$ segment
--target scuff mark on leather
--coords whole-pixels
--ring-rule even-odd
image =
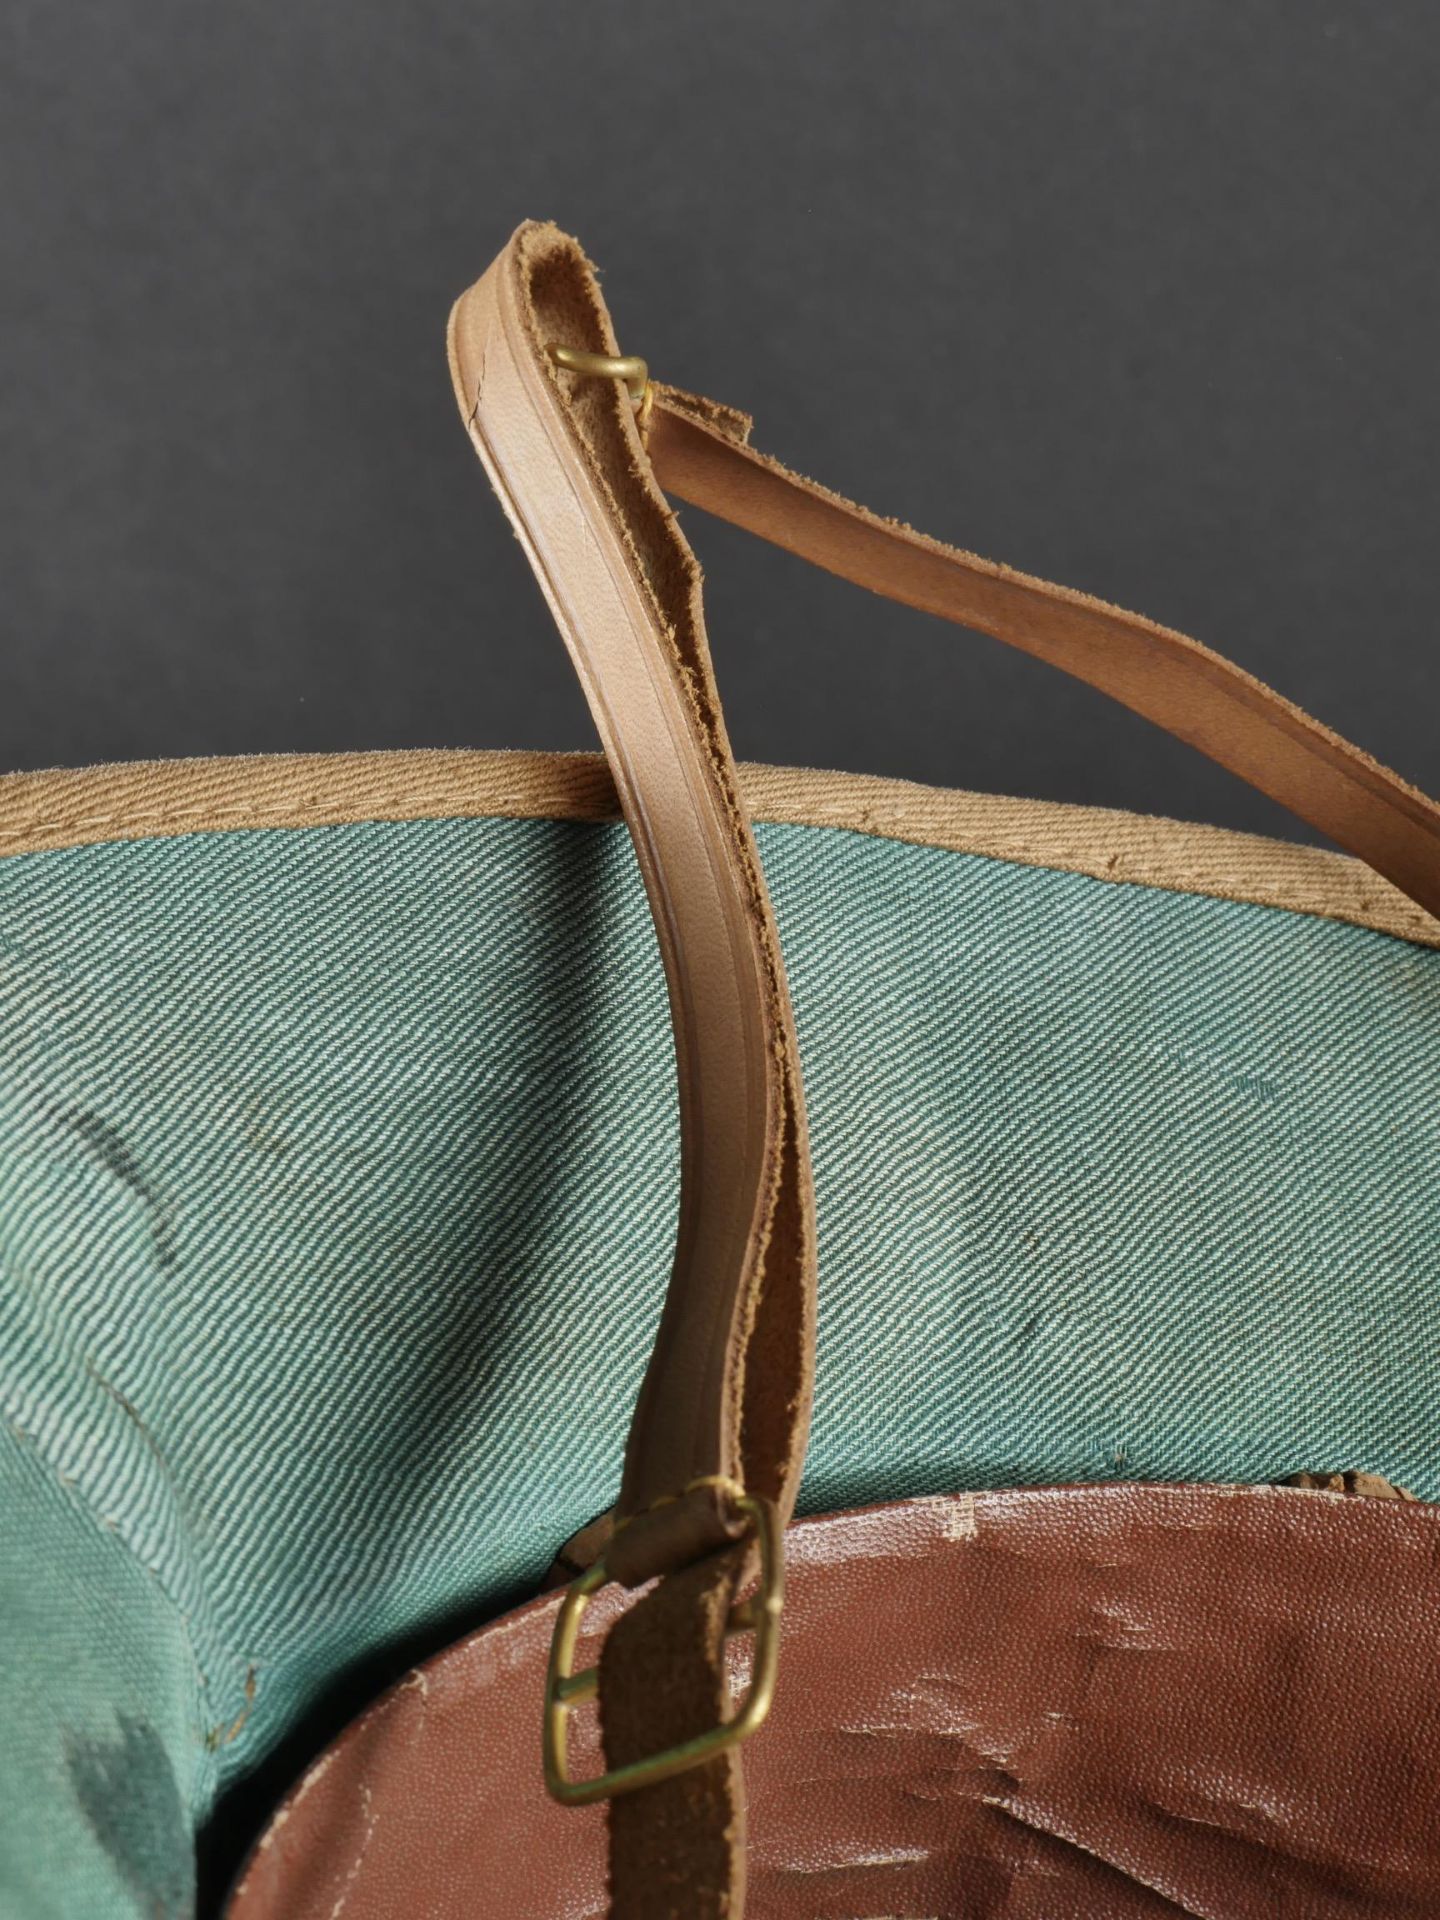
[[[944,1538],[957,1541],[971,1540],[978,1536],[978,1495],[973,1492],[922,1497],[913,1504],[934,1508],[940,1523],[940,1530]]]
[[[780,1874],[789,1877],[808,1877],[861,1869],[881,1869],[925,1863],[931,1856],[931,1850],[924,1847],[897,1846],[876,1851],[854,1852],[844,1849],[828,1858],[785,1863],[777,1869]]]
[[[1222,1920],[1222,1916],[1204,1913],[1187,1905],[1171,1892],[1143,1878],[1131,1868],[1072,1835],[1032,1814],[1020,1811],[1015,1805],[996,1796],[984,1796],[983,1803],[1027,1830],[1081,1853],[1163,1902],[1187,1920]]]
[[[328,1920],[339,1920],[362,1866],[378,1824],[373,1808],[373,1791],[368,1784],[362,1783],[359,1788],[361,1799],[361,1817],[364,1827],[360,1843]]]

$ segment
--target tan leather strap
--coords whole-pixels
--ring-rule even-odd
[[[593,275],[578,246],[551,226],[522,226],[486,276],[456,304],[449,338],[456,391],[473,439],[549,601],[591,705],[636,847],[665,961],[680,1078],[681,1208],[671,1284],[631,1432],[609,1570],[628,1585],[669,1574],[605,1646],[600,1703],[610,1764],[621,1764],[715,1726],[725,1700],[724,1625],[747,1560],[739,1515],[718,1482],[738,1483],[790,1514],[803,1455],[810,1393],[814,1289],[813,1206],[796,1048],[775,931],[713,684],[701,612],[699,571],[656,484],[621,384],[559,370],[546,350],[551,343],[613,355],[617,347]],[[729,1912],[742,1867],[739,1767],[728,1756],[619,1801],[614,1812],[617,1913],[669,1913],[667,1890],[697,1879],[686,1913]],[[585,1329],[573,1329],[574,1392],[584,1392]],[[764,1367],[748,1369],[751,1349],[764,1352]]]
[[[724,1622],[747,1561],[731,1505],[712,1483],[722,1476],[791,1508],[809,1407],[814,1288],[812,1198],[795,1041],[775,932],[713,685],[701,611],[698,569],[656,484],[880,593],[1007,640],[1099,687],[1227,766],[1372,865],[1432,913],[1440,913],[1440,812],[1433,803],[1210,650],[1140,618],[940,545],[826,492],[749,448],[746,417],[670,388],[653,389],[647,447],[621,384],[557,370],[548,343],[613,355],[618,349],[593,276],[577,245],[550,226],[526,225],[454,311],[450,346],[456,389],[473,438],[541,583],[585,687],[634,839],[667,970],[680,1080],[682,1207],[670,1287],[632,1430],[609,1569],[627,1585],[665,1576],[608,1637],[600,1669],[606,1755],[612,1766],[707,1729],[725,1708]],[[613,1910],[628,1920],[739,1914],[744,1879],[739,1767],[729,1757],[611,1804]],[[578,1381],[584,1358],[583,1328],[574,1337]]]
[[[1440,912],[1440,806],[1214,650],[1133,613],[950,547],[869,512],[748,446],[749,417],[676,389],[659,387],[648,447],[658,477],[669,492],[873,592],[1015,645],[1113,697],[1235,773],[1373,867],[1433,914]]]

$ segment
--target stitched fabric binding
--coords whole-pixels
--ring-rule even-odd
[[[382,819],[505,817],[601,820],[617,817],[613,785],[600,755],[457,751],[275,756],[151,763],[0,776],[0,857],[158,834]],[[959,792],[874,776],[741,764],[741,787],[757,821],[826,826],[1132,884],[1238,900],[1346,921],[1431,946],[1440,945],[1440,923],[1351,856],[1224,829],[1076,805]]]

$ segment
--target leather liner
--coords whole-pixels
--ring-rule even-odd
[[[804,1521],[790,1529],[784,1684],[771,1720],[747,1750],[751,1845],[747,1912],[753,1920],[868,1920],[874,1916],[978,1920],[1274,1920],[1419,1920],[1440,1910],[1433,1784],[1440,1755],[1440,1637],[1434,1632],[1440,1508],[1281,1488],[1108,1485],[951,1496]],[[604,1911],[604,1811],[556,1807],[540,1783],[537,1688],[557,1600],[550,1595],[445,1650],[368,1711],[294,1788],[240,1879],[228,1920],[392,1920],[422,1897],[425,1920],[572,1920]],[[592,1720],[576,1723],[577,1764],[597,1766]],[[611,1588],[594,1603],[597,1636],[623,1605]]]

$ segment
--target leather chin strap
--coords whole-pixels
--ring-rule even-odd
[[[680,1087],[681,1199],[674,1265],[656,1342],[634,1417],[606,1571],[629,1587],[663,1576],[610,1633],[601,1660],[601,1714],[608,1764],[623,1765],[706,1732],[726,1716],[725,1621],[753,1556],[727,1485],[737,1483],[790,1517],[802,1462],[811,1394],[815,1290],[813,1202],[797,1050],[776,933],[714,686],[701,609],[700,573],[660,487],[877,592],[1011,642],[1115,696],[1271,795],[1440,916],[1440,811],[1428,799],[1210,650],[1138,617],[938,544],[840,499],[749,448],[747,417],[665,386],[648,390],[646,439],[622,383],[557,367],[549,344],[614,356],[618,349],[592,270],[577,244],[551,225],[525,224],[451,316],[451,370],[469,431],[544,591],[590,702],[635,844],[667,973]],[[627,1920],[738,1916],[743,1903],[743,1800],[734,1751],[610,1802],[612,1911]]]
[[[1138,615],[942,544],[853,504],[748,446],[749,417],[678,390],[660,387],[648,447],[657,474],[666,491],[872,592],[1009,643],[1107,694],[1225,767],[1384,875],[1432,914],[1440,910],[1440,808],[1422,793],[1212,649]]]
[[[752,1552],[728,1485],[769,1501],[788,1519],[803,1457],[810,1398],[815,1283],[813,1205],[795,1039],[775,930],[714,687],[701,611],[699,570],[654,479],[626,390],[617,381],[561,371],[546,351],[551,342],[613,356],[617,347],[591,271],[578,246],[551,226],[524,225],[481,281],[456,304],[450,330],[451,371],[472,438],[540,581],[590,702],[636,848],[664,959],[676,1045],[681,1121],[681,1208],[671,1283],[633,1422],[607,1572],[630,1587],[666,1575],[607,1639],[601,1661],[600,1707],[608,1764],[631,1763],[705,1733],[726,1717],[725,1627]],[[743,1855],[741,1777],[733,1752],[611,1802],[613,1910],[629,1916],[738,1914]]]

